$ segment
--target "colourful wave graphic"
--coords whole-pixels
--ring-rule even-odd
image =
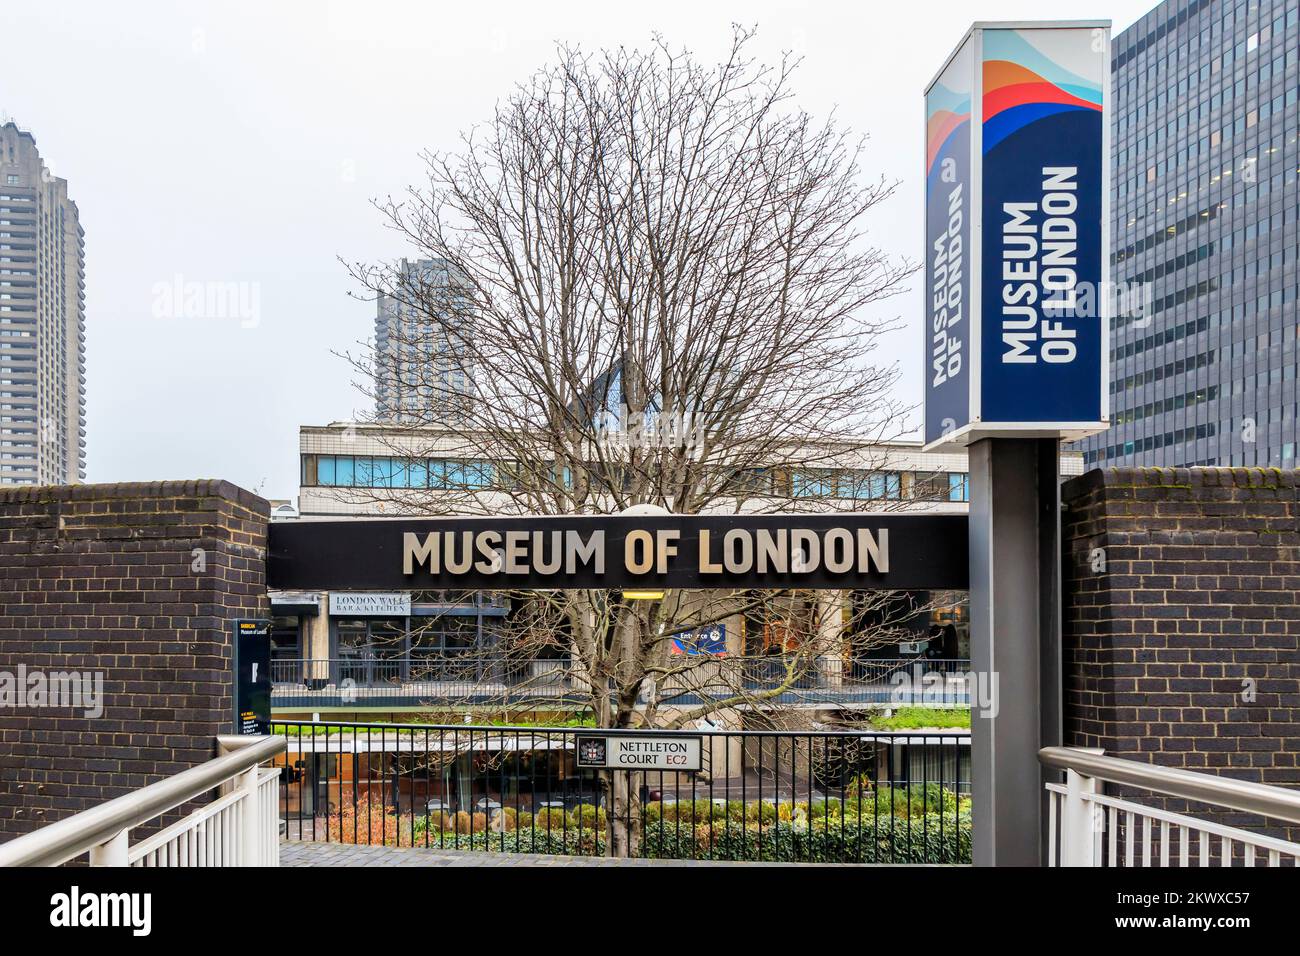
[[[1092,110],[1100,112],[1102,108],[1102,91],[1100,83],[1090,81],[1056,63],[1015,30],[986,31],[985,37],[983,73],[983,150],[987,152],[1012,133],[1043,117],[1072,110]]]
[[[953,133],[971,119],[971,99],[969,95],[953,91],[939,84],[935,84],[927,98],[928,115],[927,122],[927,146],[926,171],[928,175],[937,157]]]
[[[957,114],[946,111],[940,111],[930,117],[928,125],[926,170],[928,175],[933,166],[935,161],[952,134],[970,119],[970,112]]]

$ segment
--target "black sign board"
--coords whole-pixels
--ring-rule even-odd
[[[964,515],[920,514],[771,515],[506,517],[403,520],[315,521],[272,523],[269,534],[268,586],[283,589],[489,589],[588,588],[621,589],[687,588],[964,589],[968,586],[967,519]]]
[[[271,622],[263,620],[235,620],[233,624],[233,635],[235,678],[235,733],[241,735],[261,735],[270,733],[271,705],[270,640]]]

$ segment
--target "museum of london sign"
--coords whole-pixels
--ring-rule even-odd
[[[276,588],[408,590],[419,588],[747,588],[758,587],[942,589],[967,587],[967,518],[963,515],[909,514],[821,514],[817,515],[591,516],[329,521],[271,525],[267,583]]]
[[[494,530],[432,532],[423,536],[407,531],[403,538],[403,574],[410,575],[423,568],[434,576],[446,571],[460,576],[471,570],[488,575],[573,574],[585,566],[601,576],[607,572],[606,531],[598,529],[585,534],[578,531],[511,530],[503,533]],[[722,533],[718,542],[708,528],[698,531],[694,570],[701,575],[726,573],[815,573],[823,566],[832,573],[888,573],[889,529],[859,528],[852,530],[837,527],[820,534],[808,529],[759,529],[735,528]],[[622,571],[629,574],[665,573],[680,558],[682,530],[671,528],[658,530],[634,529],[623,537]]]

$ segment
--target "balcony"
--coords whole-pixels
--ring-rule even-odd
[[[582,666],[570,659],[520,659],[500,656],[372,657],[272,661],[272,705],[279,709],[352,706],[377,708],[483,705],[535,705],[574,709],[590,702],[590,685]],[[720,698],[764,692],[763,703],[790,706],[912,704],[946,707],[968,706],[969,700],[965,677],[970,661],[953,659],[865,659],[719,656],[673,657],[661,685],[642,689],[641,700],[647,704],[653,694],[659,704],[688,706]]]

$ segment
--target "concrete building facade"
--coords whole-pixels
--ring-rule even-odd
[[[73,484],[85,478],[86,425],[85,368],[85,264],[84,237],[76,204],[69,198],[66,180],[52,176],[40,156],[33,135],[10,122],[0,127],[0,484]]]

